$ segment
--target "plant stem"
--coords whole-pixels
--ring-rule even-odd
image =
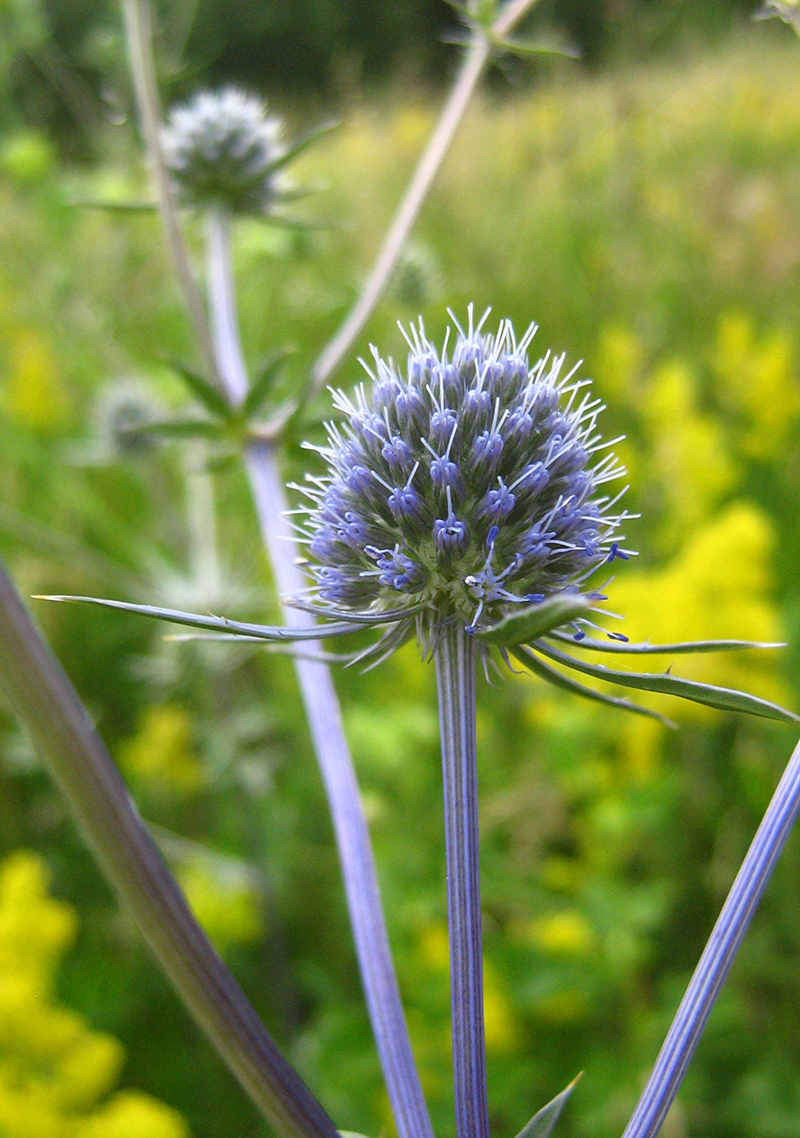
[[[105,873],[131,913],[151,951],[200,1027],[204,1030],[264,1117],[286,1138],[338,1138],[335,1125],[283,1056],[191,913],[182,894],[138,814],[121,777],[62,668],[37,631],[0,562],[0,683],[83,829]]]
[[[719,992],[747,930],[800,809],[800,743],[794,751],[733,884],[662,1047],[650,1078],[622,1138],[656,1138],[675,1097]]]
[[[457,1138],[489,1138],[485,1057],[477,788],[475,682],[475,648],[461,624],[443,627],[435,651],[443,772],[451,983],[452,1034]]]
[[[493,53],[490,39],[476,30],[457,77],[426,147],[418,162],[408,186],[382,243],[363,289],[341,326],[323,349],[312,368],[312,390],[321,389],[336,370],[363,329],[385,291],[406,242],[450,146],[483,72]],[[536,0],[512,0],[503,7],[491,31],[492,38],[506,36],[533,6]]]
[[[176,205],[174,191],[160,144],[161,114],[152,47],[152,33],[148,0],[122,0],[126,44],[143,139],[152,168],[159,209],[166,238],[168,251],[191,323],[196,341],[209,377],[219,383],[212,341],[202,297],[193,274]]]
[[[381,904],[378,881],[355,772],[343,729],[338,700],[327,664],[305,658],[295,658],[294,664],[331,812],[341,864],[351,924],[370,1018],[400,1138],[432,1138],[433,1133],[408,1035]],[[245,461],[264,543],[270,556],[279,592],[288,596],[301,594],[308,585],[296,563],[297,547],[286,517],[288,505],[272,445],[255,441],[246,448]],[[238,333],[228,219],[218,212],[209,216],[208,241],[209,291],[213,331],[220,373],[231,403],[240,403],[249,385]],[[308,627],[315,623],[310,615],[294,609],[285,610],[289,625]],[[312,654],[320,645],[312,643],[306,647]]]

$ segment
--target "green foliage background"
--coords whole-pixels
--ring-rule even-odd
[[[365,337],[402,358],[396,322],[422,315],[434,337],[471,300],[522,327],[539,320],[538,349],[566,350],[605,398],[604,434],[628,434],[621,449],[631,472],[629,539],[642,555],[621,570],[610,594],[631,636],[658,639],[721,635],[790,640],[786,653],[680,663],[680,673],[748,687],[798,708],[800,601],[797,573],[800,520],[800,44],[756,27],[712,52],[584,77],[567,68],[514,98],[487,97],[473,108],[422,218],[403,268]],[[580,1069],[586,1072],[561,1128],[565,1138],[608,1138],[621,1133],[730,882],[794,743],[791,730],[677,707],[677,734],[552,694],[522,676],[480,690],[479,728],[490,1095],[494,1133],[509,1137]],[[158,357],[193,350],[152,217],[74,208],[74,199],[141,192],[143,173],[130,138],[108,138],[106,161],[87,169],[58,164],[43,135],[15,130],[0,145],[0,547],[24,593],[90,593],[272,620],[278,613],[243,476],[235,465],[209,474],[201,451],[162,447],[120,452],[111,427],[126,400],[182,406],[186,393]],[[37,616],[83,696],[200,915],[269,1026],[343,1129],[393,1133],[359,987],[330,826],[289,662],[259,649],[163,641],[163,629],[127,616],[37,605]],[[124,1082],[180,1110],[196,1138],[248,1138],[265,1132],[255,1113],[182,1010],[116,906],[21,732],[6,713],[0,722],[0,849],[36,848],[46,859],[56,896],[76,908],[81,930],[57,973],[58,1000],[125,1045]],[[433,673],[409,647],[376,672],[336,674],[372,830],[398,971],[438,1135],[452,1134],[443,844]],[[297,346],[275,401],[293,391],[352,300],[434,118],[432,102],[407,95],[352,107],[341,130],[305,157],[297,176],[329,185],[303,209],[333,227],[302,234],[241,222],[235,243],[246,348],[255,362],[277,343]],[[800,1131],[799,844],[792,838],[664,1132],[667,1138],[794,1138]],[[293,448],[286,479],[309,468],[309,453]],[[360,375],[354,354],[337,379],[347,387]],[[3,1138],[33,1138],[25,1118]],[[12,1055],[0,1032],[0,1076]],[[328,402],[311,408],[313,438]],[[40,1138],[71,1138],[67,1122]]]

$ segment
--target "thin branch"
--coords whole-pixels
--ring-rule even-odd
[[[293,661],[327,795],[337,841],[354,940],[370,1018],[400,1138],[433,1138],[432,1128],[410,1044],[383,913],[377,876],[354,768],[343,729],[339,704],[329,669],[324,662],[298,657]],[[240,342],[227,218],[215,212],[208,219],[208,273],[212,323],[218,367],[227,396],[234,405],[241,405],[249,385]],[[296,563],[297,547],[287,519],[288,504],[272,446],[258,441],[247,446],[245,460],[263,539],[271,560],[279,593],[288,596],[300,595],[307,584]],[[314,615],[300,609],[286,607],[286,620],[292,628],[314,629]],[[312,654],[321,647],[314,641],[306,647]]]
[[[488,37],[477,31],[429,141],[418,163],[377,255],[374,265],[360,295],[339,329],[324,348],[312,368],[312,390],[316,391],[324,386],[341,363],[363,329],[378,303],[389,282],[405,244],[440,168],[483,72],[492,54],[491,40],[503,38],[533,6],[536,0],[513,0],[503,8]]]
[[[435,651],[443,772],[451,983],[452,1034],[457,1138],[489,1138],[485,1053],[477,795],[475,683],[475,646],[461,624],[443,628]]]
[[[220,378],[217,371],[212,338],[203,301],[193,274],[176,204],[174,191],[160,143],[161,113],[152,46],[152,33],[148,0],[122,0],[127,49],[141,129],[152,170],[169,255],[204,365],[209,377],[220,387]]]
[[[676,1095],[719,992],[747,930],[800,809],[800,744],[798,744],[780,781],[726,900],[659,1054],[654,1069],[622,1138],[655,1138]]]
[[[0,685],[26,728],[115,889],[133,917],[149,947],[187,1007],[267,1120],[286,1138],[338,1138],[335,1125],[283,1056],[191,913],[182,894],[138,814],[119,773],[65,673],[34,625],[0,562]]]

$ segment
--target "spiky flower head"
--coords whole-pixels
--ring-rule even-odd
[[[162,141],[167,165],[187,204],[204,207],[222,207],[234,213],[266,213],[281,195],[282,187],[279,169],[288,150],[282,140],[282,124],[277,118],[268,116],[266,103],[233,87],[216,92],[202,91],[188,102],[172,109],[162,133]]]
[[[574,369],[563,375],[564,356],[544,355],[531,367],[528,356],[534,325],[517,342],[510,321],[503,319],[494,335],[483,331],[487,315],[474,327],[471,305],[466,332],[450,313],[457,331],[450,349],[450,330],[440,351],[428,338],[421,321],[405,334],[410,349],[405,372],[373,350],[372,391],[360,383],[353,397],[333,392],[343,421],[328,425],[328,444],[317,448],[329,470],[293,488],[308,496],[298,528],[311,556],[306,563],[313,585],[289,603],[323,618],[291,626],[269,626],[115,600],[83,597],[52,598],[93,603],[199,629],[212,639],[243,638],[290,648],[306,640],[313,656],[319,654],[315,642],[366,632],[372,638],[366,648],[332,655],[341,662],[377,664],[415,632],[426,654],[438,648],[443,634],[459,624],[473,636],[471,643],[486,668],[493,649],[547,682],[592,701],[663,720],[660,712],[580,682],[573,673],[619,687],[671,695],[716,708],[796,723],[800,717],[758,696],[677,677],[670,671],[638,672],[588,662],[584,653],[621,654],[627,657],[777,647],[738,640],[629,644],[625,635],[603,629],[590,618],[606,598],[590,580],[604,565],[630,555],[618,530],[627,513],[616,508],[625,488],[611,495],[604,488],[625,473],[595,427],[602,405]],[[605,635],[586,635],[592,627]]]
[[[611,498],[602,488],[625,473],[595,429],[602,402],[586,390],[590,381],[575,379],[575,369],[562,376],[564,356],[545,355],[531,367],[527,353],[535,331],[533,324],[518,343],[510,321],[502,320],[495,335],[473,326],[472,309],[466,331],[459,326],[449,351],[450,332],[441,351],[427,338],[421,321],[407,335],[410,350],[405,373],[373,349],[372,391],[360,383],[352,398],[338,390],[333,397],[345,420],[327,426],[328,444],[318,448],[330,470],[303,488],[310,501],[303,527],[318,606],[338,615],[403,611],[420,615],[425,639],[442,621],[460,621],[473,633],[495,624],[517,606],[539,603],[558,594],[578,592],[601,564],[627,555],[616,532],[624,515],[614,510],[621,493]]]

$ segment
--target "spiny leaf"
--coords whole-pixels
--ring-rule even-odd
[[[536,650],[558,663],[582,673],[607,682],[642,690],[672,695],[721,710],[741,712],[784,722],[800,722],[800,717],[777,705],[758,697],[734,690],[663,674],[635,673],[610,669],[603,665],[586,663],[559,651],[539,640],[534,646]]]
[[[283,347],[272,351],[262,365],[243,402],[241,409],[244,417],[248,419],[260,411],[270,391],[276,373],[285,359],[294,349],[290,347]]]
[[[567,1101],[580,1078],[580,1073],[570,1084],[535,1115],[519,1134],[517,1138],[549,1138],[556,1124]]]
[[[358,625],[340,622],[316,626],[294,628],[285,626],[268,626],[235,621],[213,615],[193,614],[175,610],[108,599],[70,595],[46,595],[33,598],[50,601],[89,604],[135,613],[150,618],[188,626],[241,635],[246,638],[270,641],[283,641],[314,640],[361,631]]]
[[[552,685],[573,694],[627,711],[653,718],[674,729],[678,726],[666,717],[650,709],[635,703],[624,697],[618,697],[596,691],[561,673],[547,664],[527,648],[511,648],[511,654],[531,672]]]
[[[321,137],[335,129],[341,124],[338,120],[330,120],[313,129],[300,137],[281,155],[270,164],[266,172],[270,174],[282,168],[293,160],[303,151]]]
[[[233,411],[227,399],[211,383],[182,360],[170,356],[164,362],[177,374],[181,377],[192,392],[212,415],[227,420],[232,417]]]
[[[720,651],[755,649],[773,649],[786,647],[786,643],[757,642],[730,640],[682,642],[658,645],[602,641],[592,638],[587,638],[577,641],[572,636],[554,630],[547,636],[580,649],[610,653],[639,655],[644,654],[696,654]]]
[[[548,598],[540,603],[527,605],[508,615],[495,625],[475,633],[476,638],[490,644],[508,646],[529,643],[584,614],[592,607],[591,602],[579,594],[562,594]]]

